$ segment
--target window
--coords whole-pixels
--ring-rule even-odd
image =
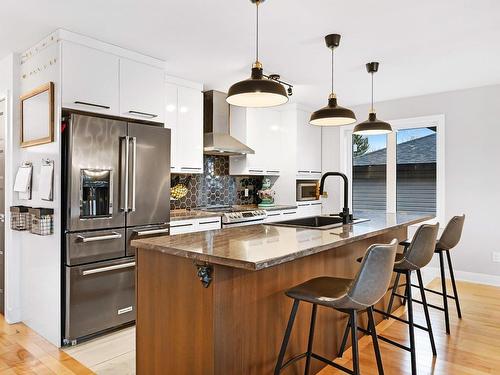
[[[341,165],[352,183],[352,194],[350,206],[355,210],[371,210],[393,212],[425,212],[443,219],[444,195],[444,116],[438,115],[415,118],[389,121],[393,128],[394,132],[387,135],[361,136],[352,134],[352,127],[344,127],[342,131],[344,142],[341,146]]]
[[[352,154],[353,158],[352,183],[353,188],[352,195],[352,206],[354,210],[380,210],[385,211],[387,204],[386,184],[387,176],[386,169],[387,155],[387,135],[381,135],[361,136],[352,134]]]

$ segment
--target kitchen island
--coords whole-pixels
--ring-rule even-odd
[[[312,278],[325,275],[352,278],[360,267],[356,261],[372,243],[387,243],[396,238],[400,240],[406,239],[408,226],[431,218],[422,214],[360,214],[369,221],[327,230],[304,229],[266,225],[257,225],[173,236],[162,236],[132,241],[137,249],[137,374],[205,374],[209,375],[272,374],[293,301],[283,294],[286,289]],[[333,359],[340,343],[347,315],[320,306],[318,310],[314,348],[316,353]],[[299,309],[287,352],[289,358],[306,350],[311,306],[303,303]],[[303,363],[299,361],[285,370],[283,374],[297,374],[303,371]],[[313,360],[310,373],[316,373],[325,365]],[[386,305],[387,295],[379,306]]]

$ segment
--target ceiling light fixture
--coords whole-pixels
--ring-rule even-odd
[[[227,102],[232,105],[244,107],[270,107],[285,104],[288,100],[287,93],[285,87],[276,80],[266,78],[263,74],[262,64],[259,60],[259,5],[265,0],[249,0],[256,5],[256,60],[252,66],[251,76],[249,79],[235,83],[228,90]]]
[[[390,124],[386,122],[377,119],[376,114],[374,107],[374,73],[378,72],[379,62],[371,62],[366,64],[366,69],[371,75],[371,107],[368,120],[365,121],[356,125],[353,132],[354,134],[363,135],[370,135],[387,134],[392,132],[392,128]]]
[[[356,118],[352,110],[337,105],[337,100],[336,95],[334,92],[334,49],[339,46],[341,36],[338,34],[330,34],[325,37],[325,41],[328,48],[331,49],[331,65],[332,69],[331,80],[331,92],[328,101],[328,105],[312,113],[310,119],[310,124],[320,126],[338,126],[351,124],[355,122]]]

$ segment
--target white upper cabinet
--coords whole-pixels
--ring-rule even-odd
[[[94,49],[70,42],[64,41],[62,44],[62,107],[107,114],[119,115],[119,59],[117,56]]]
[[[164,70],[156,67],[123,58],[120,58],[120,84],[119,88],[120,94],[120,116],[158,122],[164,122]]]
[[[282,162],[281,160],[284,150],[281,150],[281,112],[273,109],[253,108],[243,108],[231,107],[231,135],[247,145],[255,151],[255,154],[250,154],[242,156],[234,156],[230,158],[230,174],[235,175],[280,175]]]
[[[322,154],[321,127],[315,126],[309,124],[309,113],[298,109],[297,114],[297,178],[311,178],[316,179],[321,176],[322,166],[321,162]]]
[[[198,174],[203,173],[203,94],[201,90],[169,83],[165,84],[165,127],[170,128],[172,132],[171,162],[171,171],[174,173],[183,173]]]

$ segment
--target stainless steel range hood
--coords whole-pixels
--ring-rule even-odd
[[[213,90],[204,92],[204,154],[213,155],[225,155],[227,156],[236,155],[255,154],[254,150],[250,148],[229,134],[230,129],[229,124],[230,117],[229,114],[229,105],[226,101],[227,94]]]

